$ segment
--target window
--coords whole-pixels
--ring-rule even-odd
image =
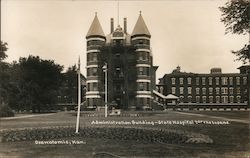
[[[220,88],[216,87],[216,93],[217,95],[220,94]]]
[[[149,76],[149,68],[147,67],[138,67],[138,75],[144,75]]]
[[[229,99],[231,104],[232,103],[234,102],[234,97],[232,96],[231,95]]]
[[[200,88],[196,88],[196,95],[199,95],[200,93]]]
[[[236,94],[240,94],[240,87],[237,87],[236,90]]]
[[[209,85],[212,85],[212,77],[209,77]]]
[[[221,99],[222,99],[222,103],[228,103],[228,96],[222,96]]]
[[[98,91],[98,86],[96,82],[92,82],[94,83],[88,83],[87,86],[87,91]]]
[[[144,90],[144,86],[142,82],[138,83],[139,85],[139,91],[143,91]]]
[[[190,87],[188,87],[188,94],[191,94],[192,92],[192,88]]]
[[[156,91],[159,92],[159,88],[160,87],[156,86]]]
[[[233,88],[231,86],[229,89],[229,94],[233,94]]]
[[[92,68],[93,76],[97,76],[97,68]]]
[[[87,71],[87,76],[97,76],[97,68],[95,67],[91,67],[93,68],[88,68]]]
[[[213,103],[213,96],[209,96],[209,103]]]
[[[200,80],[199,77],[196,77],[196,85],[199,85]]]
[[[117,52],[115,55],[117,56],[115,57],[119,59],[120,57],[120,53]]]
[[[183,103],[184,97],[182,96],[180,96],[180,102]]]
[[[239,85],[240,85],[240,77],[236,77],[236,84]]]
[[[175,81],[176,79],[175,78],[171,78],[172,84],[173,85],[175,85]]]
[[[220,103],[220,96],[216,96],[216,103]]]
[[[202,88],[202,94],[205,95],[206,95],[206,88]]]
[[[90,62],[96,62],[97,60],[97,53],[93,53],[95,52],[91,53],[88,53],[87,56],[87,61]]]
[[[228,78],[226,77],[222,77],[222,85],[227,85],[228,83]]]
[[[160,89],[160,93],[163,94],[163,87],[161,85]]]
[[[192,81],[191,77],[188,77],[187,80],[189,85],[191,85],[191,81]]]
[[[209,93],[210,95],[213,94],[213,88],[210,87],[209,89]]]
[[[143,67],[139,67],[139,75],[143,75]]]
[[[174,87],[172,87],[172,94],[176,94],[176,88]]]
[[[206,85],[206,78],[204,77],[202,77],[202,85]]]
[[[206,103],[206,96],[203,96],[202,99],[203,103]]]
[[[183,83],[183,78],[179,78],[179,81],[182,86]]]
[[[140,39],[139,42],[139,44],[143,44],[143,40]]]
[[[95,81],[93,84],[93,91],[97,91],[98,89],[97,83]]]
[[[191,103],[192,101],[192,96],[188,96],[188,102]]]
[[[220,93],[224,94],[228,94],[228,88],[223,87],[222,89],[221,87],[221,91],[223,91]]]
[[[243,77],[243,85],[246,85],[247,83],[247,77]]]
[[[148,52],[139,52],[138,55],[138,60],[145,61],[149,60],[149,56]]]
[[[216,85],[219,85],[219,77],[217,77],[215,79],[216,81]]]
[[[229,84],[232,85],[233,85],[233,77],[229,77]]]
[[[97,61],[97,53],[93,53],[93,58],[92,56],[93,61]]]
[[[200,103],[200,96],[196,96],[196,103]]]
[[[180,87],[180,94],[183,94],[183,87]]]
[[[240,103],[241,101],[241,96],[237,96],[237,103]]]

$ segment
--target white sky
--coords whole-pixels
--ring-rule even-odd
[[[248,35],[235,35],[229,34],[225,35],[225,29],[224,24],[220,22],[221,14],[218,7],[224,5],[226,1],[218,0],[168,0],[164,1],[120,1],[120,23],[123,27],[123,18],[127,16],[128,26],[128,32],[131,33],[138,17],[140,9],[151,34],[151,45],[154,58],[154,64],[159,66],[157,73],[157,78],[161,77],[166,73],[170,73],[179,64],[184,72],[209,73],[211,67],[221,67],[223,72],[227,73],[232,72],[238,72],[237,68],[243,63],[233,61],[237,58],[229,51],[241,49],[248,41]],[[96,12],[106,35],[110,32],[110,17],[115,18],[115,26],[117,26],[117,1],[95,1],[73,0],[2,0],[1,17],[1,40],[8,43],[8,57],[7,61],[17,60],[21,57],[26,57],[30,54],[39,56],[44,59],[51,59],[67,68],[77,62],[78,55],[80,55],[82,63],[81,67],[83,74],[85,74],[86,58],[86,41],[85,37]]]

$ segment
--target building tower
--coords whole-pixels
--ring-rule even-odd
[[[100,62],[98,57],[101,52],[101,48],[105,45],[106,40],[105,35],[99,21],[96,12],[96,14],[92,23],[86,36],[87,44],[87,67],[86,65],[87,71],[87,79],[86,84],[87,82],[87,88],[86,97],[88,104],[88,106],[98,106],[102,105],[101,93],[100,88],[100,81],[99,74],[102,70],[102,68],[99,63]]]
[[[86,95],[88,107],[99,106],[104,106],[104,73],[102,68],[106,62],[108,66],[108,104],[110,109],[112,107],[120,109],[136,109],[140,110],[147,109],[152,107],[152,90],[155,89],[155,74],[157,67],[153,65],[153,59],[150,47],[150,38],[151,36],[140,12],[139,17],[131,35],[127,32],[127,18],[124,18],[123,23],[123,29],[119,24],[114,30],[114,20],[112,17],[111,20],[110,33],[105,36],[96,15],[92,24],[86,37],[87,41],[87,95]]]

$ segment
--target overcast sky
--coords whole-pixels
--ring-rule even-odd
[[[171,73],[176,66],[180,65],[182,70],[188,72],[209,73],[211,67],[221,67],[223,72],[227,73],[232,72],[238,72],[237,68],[243,63],[233,61],[237,58],[229,51],[241,49],[248,41],[248,35],[239,35],[225,34],[225,29],[224,24],[220,22],[221,14],[218,7],[224,5],[226,1],[220,0],[167,0],[165,1],[119,1],[119,7],[120,23],[123,27],[123,18],[127,16],[128,26],[128,32],[131,33],[139,15],[139,11],[142,11],[142,15],[146,23],[151,34],[151,42],[152,52],[154,59],[154,64],[159,66],[157,73],[157,78],[161,77],[166,73]],[[8,43],[8,57],[7,61],[17,60],[21,57],[26,57],[30,54],[39,56],[44,59],[51,59],[67,68],[77,62],[78,54],[81,58],[81,65],[82,73],[85,74],[86,58],[86,41],[85,37],[96,12],[105,33],[106,34],[110,33],[110,18],[113,17],[117,27],[117,1],[97,1],[71,0],[2,0],[1,17],[1,40]]]

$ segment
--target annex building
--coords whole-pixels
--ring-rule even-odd
[[[156,89],[163,97],[161,97],[155,98],[160,102],[168,108],[179,107],[191,109],[196,108],[234,108],[249,108],[249,99],[250,77],[249,79],[250,71],[250,66],[240,66],[240,73],[222,73],[221,68],[212,68],[210,72],[205,74],[194,73],[190,73],[182,72],[179,66],[171,73],[165,74],[162,78],[161,77]],[[164,97],[164,96],[170,95],[175,97],[177,102],[168,102]]]
[[[107,63],[108,104],[110,109],[112,107],[120,109],[151,109],[153,102],[153,89],[155,89],[155,74],[158,67],[153,65],[153,58],[150,46],[150,41],[151,35],[147,27],[141,14],[141,12],[131,34],[127,31],[127,19],[124,17],[123,27],[120,26],[114,27],[114,19],[111,17],[110,26],[110,33],[106,34],[104,32],[96,14],[92,23],[86,36],[87,46],[86,57],[87,55],[87,63],[86,67],[87,71],[86,82],[87,86],[86,99],[86,103],[87,107],[103,107],[105,103],[104,101],[105,95],[105,76],[103,68]]]

